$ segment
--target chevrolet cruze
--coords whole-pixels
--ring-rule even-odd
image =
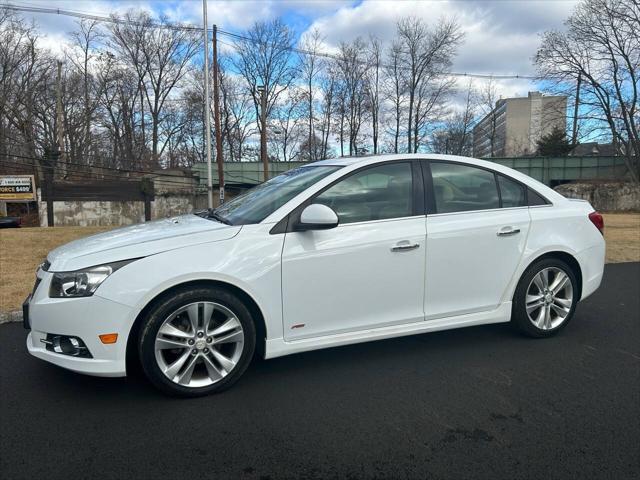
[[[38,270],[35,287],[23,306],[28,351],[34,356],[76,372],[101,376],[125,376],[132,361],[138,361],[152,384],[173,395],[194,396],[221,391],[240,379],[255,353],[268,358],[327,347],[482,324],[509,322],[530,337],[548,337],[560,331],[572,319],[578,302],[595,292],[602,280],[605,250],[602,217],[585,201],[567,199],[524,174],[490,162],[460,157],[416,154],[333,159],[305,165],[271,179],[214,210],[126,227],[78,240],[53,250]]]

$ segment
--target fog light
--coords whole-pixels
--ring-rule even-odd
[[[79,337],[51,334],[47,334],[46,339],[41,339],[42,343],[46,344],[46,349],[59,354],[87,358],[93,358],[85,344]]]

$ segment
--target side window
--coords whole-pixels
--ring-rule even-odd
[[[528,189],[528,206],[548,205],[550,203],[549,202],[533,190],[532,189]]]
[[[518,207],[527,206],[526,191],[524,186],[502,175],[498,175],[498,182],[500,190],[502,203],[502,208]]]
[[[494,174],[486,170],[466,165],[442,162],[431,162],[431,169],[436,207],[436,213],[445,213],[470,211],[499,208],[499,196]]]
[[[411,163],[400,162],[371,167],[354,174],[337,183],[316,197],[313,202],[324,204],[332,208],[338,215],[341,224],[411,216],[413,212],[413,186]]]

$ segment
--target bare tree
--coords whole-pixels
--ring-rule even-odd
[[[371,113],[372,140],[373,144],[373,153],[378,154],[379,131],[380,123],[380,112],[382,61],[382,50],[380,42],[378,38],[371,36],[369,41],[368,64],[370,66],[366,74],[366,90],[369,103],[369,109]]]
[[[128,14],[129,23],[115,23],[112,27],[115,44],[138,73],[142,90],[151,118],[151,141],[152,165],[157,167],[163,150],[170,138],[166,137],[161,140],[159,134],[167,100],[189,70],[192,59],[199,47],[199,38],[191,31],[164,27],[169,23],[165,17],[161,18],[159,24],[152,22],[147,13],[140,13],[135,16]]]
[[[478,102],[477,93],[471,81],[469,82],[464,99],[464,103],[461,109],[453,112],[447,117],[442,128],[435,134],[432,143],[432,150],[437,153],[451,154],[465,156],[473,156],[472,130],[477,118]]]
[[[95,87],[94,77],[90,70],[90,64],[93,58],[97,55],[96,44],[103,36],[97,20],[81,20],[78,24],[78,30],[71,33],[74,48],[66,52],[66,56],[82,79],[83,119],[82,140],[79,147],[79,156],[85,156],[90,153],[91,139],[91,127],[94,114],[99,104],[100,92],[94,92],[90,91]]]
[[[314,29],[309,36],[305,37],[301,44],[301,48],[302,52],[299,60],[301,77],[304,82],[306,90],[305,94],[307,106],[307,113],[308,134],[307,141],[309,156],[308,161],[315,161],[319,159],[316,155],[319,152],[315,145],[316,138],[315,129],[314,102],[314,91],[324,63],[318,55],[322,46],[323,40],[319,30]]]
[[[279,98],[291,85],[295,77],[296,70],[292,64],[293,60],[291,50],[293,43],[293,34],[279,18],[269,22],[258,22],[240,39],[236,43],[237,56],[233,60],[234,64],[246,82],[248,89],[253,98],[255,113],[255,118],[260,118],[260,94],[257,89],[258,86],[264,86],[266,98],[266,116],[269,117]],[[259,131],[266,127],[258,122]]]
[[[252,113],[254,108],[252,95],[248,92],[241,78],[231,74],[221,68],[220,88],[222,103],[222,127],[223,139],[226,139],[228,150],[227,158],[231,161],[242,161],[244,152],[244,147],[251,136],[255,131]]]
[[[321,76],[320,86],[320,90],[322,98],[321,107],[321,120],[318,128],[321,136],[321,145],[319,159],[329,158],[329,139],[332,129],[333,115],[335,108],[335,101],[337,85],[337,77],[335,68],[330,65],[326,68],[324,75]]]
[[[600,114],[591,120],[606,122],[614,145],[624,154],[627,167],[631,180],[640,182],[640,139],[638,123],[640,48],[640,3],[636,0],[583,0],[565,23],[565,32],[549,31],[545,33],[534,61],[542,77],[561,83],[575,84],[579,76],[582,82],[580,103],[597,109]]]
[[[358,37],[350,43],[340,43],[337,64],[337,70],[339,74],[340,86],[339,91],[340,107],[340,125],[341,153],[344,154],[343,144],[345,132],[345,121],[348,128],[349,142],[349,155],[357,155],[364,152],[360,148],[361,127],[366,113],[365,92],[366,60],[364,56],[366,48],[362,39]]]
[[[29,165],[34,163],[38,176],[42,174],[40,158],[46,147],[54,143],[55,133],[51,112],[54,108],[51,79],[54,78],[55,61],[50,55],[38,48],[38,38],[35,25],[27,24],[13,13],[0,7],[0,91],[0,160],[5,165],[10,161],[14,162],[21,157],[28,157],[20,162]]]
[[[273,109],[270,121],[268,140],[272,147],[272,151],[279,160],[287,162],[293,161],[297,159],[300,153],[300,146],[301,140],[305,137],[304,132],[304,108],[306,97],[304,91],[297,91],[294,89],[290,89],[289,97],[286,102],[282,102]]]
[[[407,70],[406,83],[408,97],[407,140],[407,151],[417,153],[418,147],[415,142],[419,135],[419,123],[415,118],[421,114],[417,110],[418,104],[422,102],[420,95],[428,90],[423,86],[429,79],[448,70],[458,47],[462,40],[463,34],[458,24],[453,20],[440,20],[433,29],[428,28],[420,18],[408,17],[400,20],[397,25],[397,32],[401,48],[401,66]]]
[[[401,65],[402,47],[399,42],[394,41],[390,47],[387,56],[388,60],[385,69],[386,82],[385,83],[385,100],[393,106],[392,112],[393,152],[399,154],[399,147],[400,131],[405,105],[405,99],[406,81],[403,70]]]

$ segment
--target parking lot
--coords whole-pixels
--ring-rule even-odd
[[[607,265],[602,288],[579,306],[575,319],[557,337],[541,341],[521,337],[504,324],[401,338],[254,362],[247,375],[234,388],[217,396],[181,401],[159,395],[139,374],[127,379],[102,379],[76,375],[29,357],[24,346],[25,332],[20,324],[0,325],[0,380],[1,418],[0,469],[3,478],[248,478],[265,479],[288,478],[640,478],[640,263]]]

